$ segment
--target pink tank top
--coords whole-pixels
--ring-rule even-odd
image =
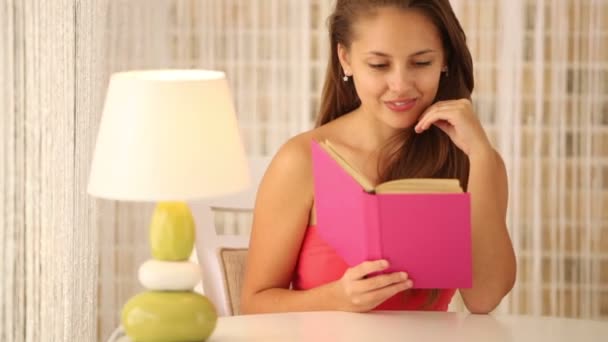
[[[301,248],[299,258],[296,268],[293,281],[293,288],[297,290],[307,290],[340,279],[348,267],[341,257],[336,254],[334,250],[319,237],[316,227],[310,226],[307,230]],[[448,306],[455,292],[455,289],[449,289],[439,290],[439,294],[434,301],[428,303],[430,298],[431,290],[414,289],[400,293],[388,299],[373,310],[420,310],[447,311]]]

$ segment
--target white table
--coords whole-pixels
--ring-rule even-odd
[[[600,321],[524,316],[474,315],[463,313],[429,312],[378,312],[363,314],[340,312],[310,312],[306,313],[292,313],[238,316],[219,318],[216,329],[207,342],[254,342],[291,341],[314,342],[386,342],[394,341],[455,342],[544,342],[604,342],[608,341],[608,321]],[[128,342],[129,338],[123,337],[117,341]]]
[[[524,342],[528,341],[579,342],[608,341],[608,322],[584,320],[523,316],[474,315],[462,313],[430,312],[377,312],[366,314],[359,314],[340,312],[317,312],[315,313],[294,313],[223,317],[219,319],[216,329],[208,342],[240,341],[284,341],[347,342],[360,341],[371,342],[398,341],[423,341],[502,342],[511,341]]]

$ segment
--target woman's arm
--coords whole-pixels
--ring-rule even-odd
[[[470,166],[468,189],[471,195],[472,221],[473,288],[469,289],[459,289],[465,304],[471,313],[487,313],[496,308],[502,299],[513,287],[516,276],[516,265],[515,256],[505,221],[507,208],[508,196],[507,174],[503,160],[497,152],[492,149],[487,149],[474,154],[469,154]]]
[[[466,307],[473,313],[487,313],[493,310],[513,287],[516,274],[516,263],[513,249],[506,225],[506,216],[508,196],[507,176],[503,160],[492,147],[473,109],[471,101],[467,99],[440,101],[430,106],[422,115],[415,128],[416,132],[425,132],[432,124],[444,131],[457,146],[468,155],[470,163],[468,190],[471,195],[472,227],[473,285],[472,289],[460,289]]]
[[[248,254],[246,271],[241,298],[241,309],[243,313],[252,313],[328,309],[331,302],[328,298],[323,298],[323,290],[311,291],[290,291],[289,287],[309,218],[313,198],[312,187],[310,154],[302,140],[296,137],[285,144],[273,159],[261,182],[256,199],[250,245]]]

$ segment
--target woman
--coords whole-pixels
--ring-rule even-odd
[[[516,269],[514,253],[505,222],[507,206],[507,178],[503,161],[491,145],[472,108],[470,100],[473,84],[472,62],[463,31],[447,0],[338,0],[334,12],[329,19],[331,55],[322,96],[321,109],[316,128],[292,138],[280,148],[268,169],[258,191],[246,273],[242,293],[242,311],[246,313],[327,310],[362,312],[373,310],[446,310],[456,289],[414,290],[412,282],[404,272],[367,276],[388,267],[386,260],[368,261],[350,268],[318,237],[315,225],[311,152],[311,141],[329,140],[349,162],[376,183],[398,178],[415,177],[457,178],[471,195],[473,254],[473,288],[459,290],[466,306],[472,313],[488,313],[496,307],[514,284]]]

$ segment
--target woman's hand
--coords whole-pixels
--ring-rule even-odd
[[[420,133],[428,129],[431,125],[435,125],[448,135],[453,142],[469,157],[480,152],[486,152],[492,148],[488,138],[473,110],[471,101],[467,99],[440,101],[430,106],[422,115],[415,127],[415,132]]]
[[[389,298],[400,292],[404,291],[412,287],[412,282],[404,272],[397,272],[366,277],[367,275],[385,270],[388,266],[387,260],[378,260],[376,261],[367,261],[348,269],[344,274],[341,279],[330,284],[330,288],[333,293],[332,297],[337,301],[337,306],[338,310],[355,312],[366,312],[370,311]]]

